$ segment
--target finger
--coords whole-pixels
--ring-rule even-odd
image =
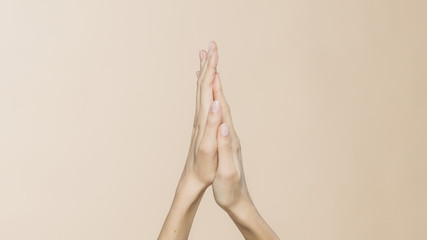
[[[189,152],[193,152],[195,148],[196,139],[197,133],[198,135],[197,123],[198,119],[199,103],[199,84],[197,84],[196,99],[196,105],[195,116],[193,122],[193,130],[192,130],[190,146]],[[198,79],[200,75],[200,71],[197,71],[196,74],[196,75]]]
[[[211,44],[206,62],[206,66],[201,71],[199,79],[200,92],[199,117],[199,123],[203,124],[206,120],[207,112],[210,104],[213,100],[212,88],[212,84],[216,70],[218,59],[217,51],[215,42],[211,41]]]
[[[234,176],[237,172],[237,171],[234,165],[233,157],[232,142],[232,137],[229,127],[227,123],[222,123],[220,127],[218,128],[217,133],[218,160],[218,166],[217,171],[221,177]]]
[[[232,122],[231,111],[228,103],[224,95],[219,73],[216,73],[213,85],[213,89],[214,99],[219,101],[223,109],[223,121],[224,123],[225,121],[234,132],[234,127]]]
[[[197,116],[199,111],[200,97],[200,88],[199,83],[198,81],[200,80],[197,80],[196,95],[196,118]],[[199,79],[200,73],[200,71],[197,71],[196,73],[197,79]]]
[[[200,71],[202,71],[202,70],[205,65],[207,59],[208,53],[204,50],[200,50],[199,54],[200,62]]]
[[[207,52],[203,50],[202,49],[199,53],[200,65],[200,70],[196,73],[198,81],[197,79],[196,101],[196,113],[194,114],[198,115],[200,110],[200,88],[201,82],[200,73],[202,72],[206,62],[207,62]],[[196,125],[197,123],[195,120],[194,124]]]
[[[199,85],[197,82],[196,93],[196,102],[195,115],[193,123],[193,129],[197,127],[197,123],[199,110],[199,105],[200,101],[199,100],[200,96],[199,89]],[[196,74],[197,78],[199,78],[200,72],[201,71],[197,71]]]
[[[216,67],[218,59],[218,51],[217,45],[215,41],[211,41],[209,44],[209,49],[207,53],[206,54],[206,60],[201,70],[201,78],[202,80],[209,76],[209,74],[212,79],[213,77],[213,75],[216,71]]]
[[[224,95],[223,90],[220,79],[220,75],[218,72],[215,77],[214,84],[213,82],[214,99],[219,101],[223,109],[223,122],[228,124],[229,129],[231,137],[231,144],[232,150],[235,155],[235,166],[239,166],[237,167],[237,171],[239,174],[242,172],[241,167],[242,169],[241,158],[241,149],[240,140],[237,134],[232,120],[231,111],[229,105],[226,100]]]
[[[212,84],[216,70],[217,65],[218,61],[218,56],[215,42],[213,42],[210,51],[209,49],[209,54],[207,62],[207,66],[204,70],[204,75],[202,71],[200,76],[199,81],[201,80],[200,85],[200,105],[198,119],[197,124],[201,134],[202,132],[203,134],[210,103],[213,101],[213,97]],[[200,143],[202,136],[199,134],[196,144],[198,146]]]
[[[200,70],[196,72],[197,80],[196,100],[196,104],[195,115],[193,123],[193,130],[190,151],[194,151],[196,146],[197,138],[199,130],[198,121],[200,113],[200,99],[201,73],[207,67],[208,53],[204,50],[200,50],[199,53],[200,66]]]
[[[198,147],[197,152],[197,156],[206,159],[211,160],[217,153],[217,129],[221,123],[222,117],[222,110],[219,101],[213,101],[210,107],[210,110],[206,122],[206,126],[204,130],[202,139]]]

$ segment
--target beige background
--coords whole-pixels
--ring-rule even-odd
[[[1,1],[0,9],[0,239],[104,239],[156,239],[167,213],[188,151],[195,104],[196,71],[198,67],[198,50],[207,48],[210,39],[218,42],[220,59],[219,68],[241,142],[248,185],[259,211],[282,239],[427,239],[427,1],[315,1],[87,1],[77,1]],[[212,191],[208,188],[195,219],[190,239],[243,239],[229,217],[213,202]]]

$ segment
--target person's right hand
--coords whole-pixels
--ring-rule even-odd
[[[257,210],[251,198],[247,188],[243,169],[240,140],[237,135],[234,127],[232,121],[230,108],[224,96],[220,79],[219,74],[216,73],[213,85],[214,98],[218,100],[223,110],[222,123],[218,129],[217,134],[218,156],[218,165],[215,178],[212,184],[213,191],[215,200],[219,206],[227,212],[247,240],[271,239],[278,240],[278,237],[263,219]]]
[[[225,98],[220,80],[219,72],[217,73],[213,82],[214,98],[218,100],[223,110],[223,122],[219,128],[217,133],[218,155],[218,166],[215,178],[212,187],[215,199],[218,205],[226,211],[228,211],[237,204],[243,201],[252,202],[246,185],[243,168],[240,142],[233,125],[230,108]]]

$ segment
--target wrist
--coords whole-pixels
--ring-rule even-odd
[[[247,196],[233,206],[226,210],[228,214],[239,229],[246,239],[270,239],[275,240],[279,239],[277,236],[267,224],[259,213],[249,196]]]
[[[176,190],[176,194],[182,197],[189,198],[196,198],[201,197],[204,193],[208,186],[202,182],[198,181],[198,179],[193,176],[189,174],[184,174],[181,178],[179,182]]]
[[[161,231],[160,235],[158,239],[187,239],[194,217],[201,200],[206,189],[205,185],[200,184],[192,178],[188,177],[183,174],[177,186],[173,202],[170,210]]]
[[[240,222],[244,222],[247,219],[257,217],[258,213],[255,206],[250,198],[245,196],[246,197],[243,197],[237,202],[231,206],[226,209],[224,209],[230,217],[234,220],[234,219]]]

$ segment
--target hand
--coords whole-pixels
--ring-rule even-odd
[[[230,109],[225,99],[216,69],[218,58],[216,43],[212,41],[208,53],[200,50],[200,70],[197,74],[198,78],[196,98],[196,108],[190,147],[186,163],[178,185],[172,205],[161,231],[158,239],[187,239],[198,206],[207,187],[213,183],[213,189],[216,202],[227,211],[246,239],[278,239],[277,237],[261,217],[253,204],[246,186],[241,159],[239,140],[234,130],[232,123]]]
[[[197,83],[196,106],[193,128],[190,147],[184,170],[182,174],[182,179],[189,178],[199,184],[204,188],[206,188],[211,185],[215,177],[215,173],[217,168],[217,141],[216,136],[217,130],[222,120],[222,111],[220,101],[213,101],[213,97],[212,84],[216,73],[216,69],[218,62],[218,56],[216,43],[211,41],[209,52],[200,51],[200,71],[197,72],[198,79]]]
[[[223,122],[217,132],[218,152],[218,165],[216,175],[212,187],[215,200],[219,206],[227,212],[247,240],[271,239],[278,240],[278,237],[263,219],[257,210],[252,200],[247,187],[244,174],[242,162],[241,148],[240,141],[237,135],[234,127],[232,121],[230,108],[224,96],[220,79],[219,74],[216,74],[213,86],[214,92],[214,98],[218,100],[223,108]]]
[[[243,201],[252,203],[250,195],[248,191],[244,175],[242,161],[240,141],[233,126],[230,108],[224,96],[219,74],[218,72],[215,77],[213,86],[215,95],[214,98],[218,100],[223,107],[223,122],[217,132],[218,150],[218,166],[215,179],[212,186],[215,199],[218,205],[226,211],[231,210],[233,206]]]

